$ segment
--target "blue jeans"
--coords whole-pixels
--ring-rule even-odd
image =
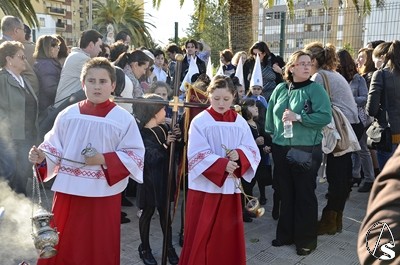
[[[398,144],[393,144],[392,146],[392,150],[391,152],[387,152],[379,150],[377,150],[377,157],[379,165],[380,170],[382,170],[386,163],[389,159],[394,153],[397,148]]]
[[[368,182],[370,183],[374,182],[375,177],[373,165],[371,155],[367,145],[367,136],[365,131],[359,141],[359,142],[361,149],[361,150],[353,153],[352,155],[353,167],[352,174],[353,178],[359,178],[361,177],[360,173],[361,169],[361,167],[364,173],[364,182]]]

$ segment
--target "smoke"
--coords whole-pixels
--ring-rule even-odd
[[[25,261],[30,264],[36,264],[36,260],[38,255],[33,243],[33,240],[31,235],[32,231],[31,221],[32,211],[32,203],[30,199],[21,194],[17,194],[11,190],[7,183],[0,179],[0,265],[15,265]]]

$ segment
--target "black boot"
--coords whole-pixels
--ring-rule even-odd
[[[179,243],[180,247],[183,247],[184,241],[184,233],[182,230],[179,234]]]
[[[151,249],[147,249],[147,250],[142,249],[142,244],[140,244],[138,248],[140,258],[142,259],[144,264],[147,265],[157,265],[157,262],[152,254]]]
[[[179,263],[179,258],[174,248],[173,247],[169,247],[171,248],[168,248],[167,254],[168,260],[170,264],[175,265]]]

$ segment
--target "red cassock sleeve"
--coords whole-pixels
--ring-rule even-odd
[[[47,165],[44,161],[42,164],[37,164],[35,165],[36,169],[36,171],[39,182],[43,182],[45,179],[47,175]]]
[[[219,158],[218,160],[207,169],[203,172],[203,175],[215,184],[221,188],[226,179],[229,173],[225,171],[227,165],[229,161],[228,158]],[[241,149],[236,149],[239,155],[239,159],[238,164],[241,166],[235,170],[234,173],[236,177],[242,177],[247,170],[248,170],[250,166],[250,162],[249,161]]]
[[[250,166],[250,162],[249,161],[242,150],[238,149],[234,149],[238,152],[239,156],[239,160],[238,163],[240,167],[235,170],[234,173],[237,177],[242,177],[247,170],[248,170]]]
[[[114,152],[110,152],[112,153],[107,153],[103,154],[104,156],[107,167],[107,169],[102,166],[102,168],[106,178],[108,184],[111,186],[117,183],[128,176],[130,173],[128,170],[119,158],[118,155]]]
[[[219,187],[222,187],[229,173],[225,171],[227,165],[229,161],[227,158],[219,158],[207,169],[203,172],[203,175]]]

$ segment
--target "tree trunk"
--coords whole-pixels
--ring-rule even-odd
[[[234,53],[240,51],[246,51],[250,48],[253,43],[253,23],[252,4],[252,0],[228,0],[229,16],[228,28],[229,40],[229,47]]]

